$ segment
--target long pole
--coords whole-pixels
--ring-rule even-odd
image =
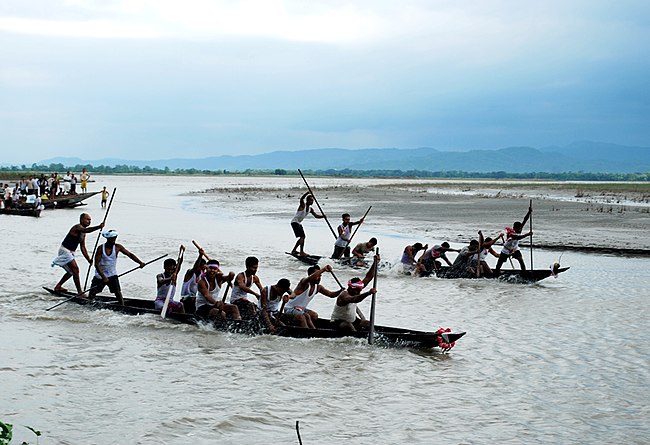
[[[51,307],[45,310],[48,311],[57,307],[69,301],[82,295],[86,292],[90,290],[95,288],[97,286],[93,286],[95,287],[88,288],[82,291],[81,293],[73,295],[73,296],[63,301],[58,303]],[[159,260],[167,256],[169,256],[165,254],[145,263],[143,267]],[[138,266],[118,275],[119,278],[134,271],[142,267]]]
[[[532,234],[533,226],[533,221],[532,204],[532,200],[531,198],[529,205],[529,209],[531,210],[530,217],[530,247],[530,265],[531,263],[530,269],[534,271],[533,260],[533,232]]]
[[[298,169],[298,171],[314,200],[319,210],[323,216],[329,228],[335,239],[338,238],[337,234],[336,234],[331,225],[320,205],[315,195],[306,180],[300,169]]]
[[[84,283],[84,289],[87,285],[89,276],[94,260],[94,258],[101,234],[99,232],[92,252],[91,259],[87,272]],[[103,219],[102,224],[105,224],[107,217],[109,212],[116,192],[116,188],[114,188],[112,193],[111,198]]]
[[[374,341],[374,335],[375,315],[376,297],[376,293],[373,293],[371,302],[371,306],[368,338],[368,342],[371,346]],[[377,250],[375,260],[373,267],[374,267],[374,274],[373,287],[376,291],[377,288],[378,272],[378,263],[377,258],[379,255],[379,247]]]
[[[360,227],[362,223],[363,222],[360,222],[355,229],[351,235],[349,240],[347,241],[346,245],[340,253],[337,259],[339,259],[343,254],[350,244],[356,233]],[[365,213],[361,219],[363,221],[368,214],[372,207],[373,206],[370,206]]]

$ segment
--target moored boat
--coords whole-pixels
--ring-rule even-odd
[[[435,332],[430,332],[375,325],[375,340],[377,344],[386,346],[401,347],[427,348],[453,346],[453,343],[465,335],[465,332],[453,333],[440,329]],[[99,295],[94,299],[81,298],[70,292],[60,292],[44,287],[51,294],[68,299],[72,302],[96,309],[106,309],[132,315],[140,315],[145,314],[160,315],[160,311],[155,309],[153,300],[145,300],[124,298],[124,306],[118,304],[114,298]],[[368,331],[346,332],[333,329],[329,320],[319,318],[316,323],[317,329],[311,329],[292,326],[280,326],[272,334],[284,337],[299,338],[336,338],[353,337],[363,339],[368,337]],[[248,320],[229,320],[219,319],[209,322],[215,330],[253,335],[271,334],[257,318]],[[166,318],[182,323],[195,325],[209,323],[191,314],[170,313]]]
[[[60,208],[68,208],[86,205],[82,201],[102,192],[97,191],[95,192],[82,193],[74,194],[70,194],[58,196],[50,199],[43,199],[42,202],[43,206],[47,209]]]
[[[8,208],[4,208],[0,209],[0,214],[4,214],[21,216],[25,216],[40,217],[41,211],[40,205],[39,207],[30,207]]]

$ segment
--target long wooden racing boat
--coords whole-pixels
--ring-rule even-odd
[[[21,216],[25,216],[40,217],[41,211],[40,206],[36,208],[33,207],[5,208],[0,209],[0,214],[5,214]]]
[[[272,333],[256,318],[247,320],[226,320],[220,319],[209,321],[199,318],[192,314],[170,313],[167,318],[177,322],[196,325],[210,323],[215,330],[252,335],[273,334],[284,337],[301,338],[342,338],[347,337],[368,338],[368,331],[346,332],[333,329],[330,320],[317,319],[317,329],[310,329],[292,326],[280,326]],[[446,332],[429,332],[375,325],[375,343],[379,345],[398,347],[431,348],[451,345],[466,334],[463,332],[458,333]],[[72,302],[95,309],[105,309],[132,315],[150,314],[160,316],[160,311],[154,308],[154,300],[145,300],[124,298],[124,306],[118,304],[114,297],[99,295],[93,299],[81,298],[70,292],[61,292],[45,287],[43,288],[51,294],[68,299]]]
[[[518,283],[532,283],[537,282],[552,276],[556,276],[560,273],[567,271],[569,267],[560,267],[545,269],[526,270],[510,269],[501,269],[498,273],[486,274],[477,277],[476,274],[468,273],[461,273],[449,266],[443,266],[435,273],[438,278],[453,279],[463,278],[472,279],[478,278],[491,279],[496,279],[509,282]],[[433,271],[427,275],[433,274]],[[420,276],[426,276],[421,273]]]
[[[59,196],[49,199],[43,199],[42,202],[43,206],[47,209],[58,208],[68,208],[80,206],[85,205],[82,201],[102,192],[98,191],[95,192],[82,193],[74,194],[70,194]]]

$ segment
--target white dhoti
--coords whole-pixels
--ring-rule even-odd
[[[75,260],[74,252],[70,250],[63,246],[60,246],[57,257],[52,260],[51,267],[58,266],[62,267],[65,271],[71,274],[73,273],[69,265],[71,261]]]

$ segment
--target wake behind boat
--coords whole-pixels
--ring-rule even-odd
[[[455,333],[440,329],[435,332],[422,331],[375,325],[375,340],[377,344],[385,346],[398,347],[431,348],[438,347],[445,349],[464,336],[465,332]],[[95,309],[105,309],[132,315],[152,314],[160,317],[160,311],[155,309],[153,300],[146,300],[125,298],[123,307],[113,297],[98,295],[94,299],[82,298],[71,292],[60,292],[44,286],[46,291],[56,296],[68,299],[72,302]],[[213,321],[208,321],[191,314],[172,313],[167,314],[167,318],[180,323],[196,325],[209,323],[214,330],[252,335],[271,334],[257,318],[245,320],[217,319]],[[316,323],[317,329],[311,329],[292,326],[282,326],[277,328],[273,335],[295,338],[340,338],[351,337],[365,339],[369,336],[367,331],[348,332],[332,329],[330,320],[318,319]]]

